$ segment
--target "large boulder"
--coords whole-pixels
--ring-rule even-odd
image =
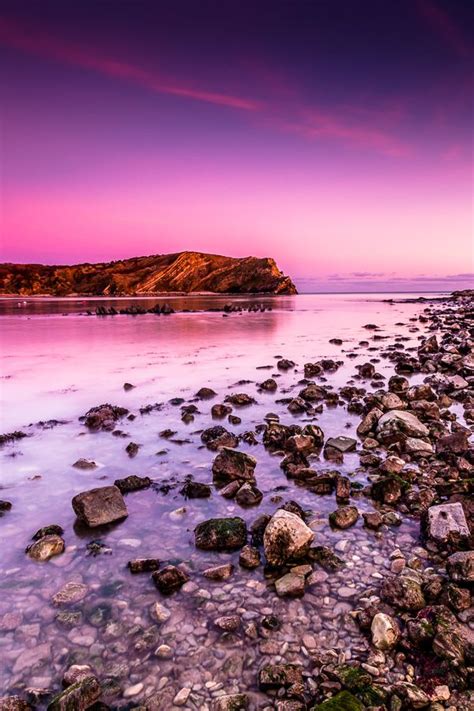
[[[429,436],[429,429],[422,423],[418,419],[415,415],[409,412],[400,410],[391,410],[382,415],[377,423],[377,436],[380,441],[387,444],[402,440],[408,437],[412,437],[421,439]]]
[[[124,519],[129,515],[121,491],[115,486],[106,486],[79,493],[72,500],[72,507],[78,518],[90,527],[95,527],[112,523]]]
[[[300,517],[293,513],[279,508],[272,517],[265,529],[263,540],[265,554],[268,564],[274,566],[278,566],[283,565],[286,561],[301,558],[307,553],[314,538],[314,533],[304,522]]]
[[[204,550],[224,551],[242,548],[247,543],[247,528],[244,520],[238,517],[232,518],[218,518],[210,519],[199,524],[194,528],[195,538],[195,544],[197,548]]]
[[[469,538],[469,529],[461,502],[455,502],[457,503],[443,504],[432,506],[428,509],[426,526],[427,534],[431,539],[439,543],[458,543]]]
[[[221,487],[233,481],[246,482],[244,481],[255,482],[255,478],[254,471],[257,463],[255,458],[243,452],[224,446],[214,460],[212,469],[214,482],[217,486]]]

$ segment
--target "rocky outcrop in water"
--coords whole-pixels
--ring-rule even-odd
[[[237,258],[194,252],[183,252],[171,254],[147,256],[96,264],[58,265],[0,263],[0,293],[27,296],[42,295],[61,296],[80,295],[111,296],[144,295],[177,292],[191,293],[202,292],[242,294],[247,293],[296,294],[297,290],[290,278],[282,273],[273,259],[251,257]]]

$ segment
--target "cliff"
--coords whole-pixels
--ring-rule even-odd
[[[171,254],[147,256],[94,264],[87,263],[68,266],[60,265],[20,264],[6,263],[0,264],[0,294],[31,296],[37,295],[68,296],[72,295],[91,296],[143,295],[176,292],[192,293],[197,292],[236,293],[296,294],[297,290],[292,281],[280,271],[273,259],[252,257],[236,258],[193,252],[183,252]]]

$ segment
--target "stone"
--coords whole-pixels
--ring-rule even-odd
[[[235,496],[235,499],[238,504],[244,507],[248,507],[258,505],[262,501],[263,495],[261,491],[256,487],[247,482],[240,487]]]
[[[140,477],[135,475],[131,475],[125,478],[115,480],[114,486],[118,488],[122,494],[124,494],[140,490],[151,486],[152,480],[148,477]]]
[[[210,486],[204,483],[196,482],[189,479],[184,485],[180,491],[180,494],[189,499],[204,498],[209,498],[212,492]]]
[[[214,623],[217,627],[223,631],[228,632],[234,632],[238,630],[241,625],[241,618],[237,615],[228,615],[217,618]]]
[[[14,662],[13,669],[14,674],[23,673],[26,669],[31,674],[35,668],[51,662],[51,644],[47,642],[41,644],[23,649],[16,657]]]
[[[203,550],[211,550],[222,551],[242,548],[247,543],[247,530],[245,521],[237,516],[233,518],[220,518],[210,519],[197,525],[194,530],[196,547]]]
[[[449,556],[446,566],[449,577],[455,582],[465,584],[474,582],[474,551],[459,551]]]
[[[397,576],[389,576],[385,578],[382,584],[380,596],[384,601],[396,608],[412,612],[418,611],[425,607],[426,603],[420,584],[415,580],[401,574]]]
[[[214,482],[217,486],[221,487],[233,481],[248,482],[255,483],[255,478],[254,471],[257,463],[255,458],[245,453],[224,446],[214,460],[212,469]]]
[[[407,682],[401,682],[395,686],[396,692],[405,700],[408,705],[407,708],[412,709],[416,709],[423,708],[429,705],[430,700],[427,694],[414,684]]]
[[[45,526],[41,528],[32,536],[32,540],[38,540],[48,535],[54,535],[61,536],[65,533],[63,529],[60,525],[54,524],[50,524],[52,525]]]
[[[429,507],[427,514],[427,522],[426,526],[427,534],[431,539],[439,543],[445,543],[450,542],[454,543],[469,539],[470,534],[463,508],[461,503],[457,502],[456,503],[444,504]]]
[[[203,576],[210,580],[219,581],[226,580],[230,578],[233,574],[234,568],[233,564],[228,563],[222,565],[214,566],[203,571]],[[244,546],[243,551],[248,546]]]
[[[187,687],[184,687],[176,694],[173,700],[173,704],[176,706],[184,706],[187,702],[191,693],[191,689]]]
[[[220,419],[224,418],[232,412],[232,408],[228,405],[220,404],[214,404],[211,409],[211,415],[213,418]]]
[[[305,586],[305,579],[303,575],[298,575],[290,572],[275,581],[275,586],[278,597],[298,597],[304,594]]]
[[[128,413],[128,409],[106,403],[102,405],[91,408],[82,419],[88,428],[94,430],[103,430],[108,431],[113,430],[117,421]]]
[[[357,521],[359,517],[358,509],[354,506],[344,506],[329,514],[329,520],[332,526],[342,529],[346,529],[354,525]]]
[[[217,394],[212,388],[206,387],[201,387],[194,396],[198,398],[199,399],[210,399],[216,396]]]
[[[377,649],[384,651],[390,649],[396,645],[400,636],[400,631],[397,623],[395,619],[384,613],[377,613],[373,618],[371,625],[372,643]]]
[[[169,595],[177,591],[189,580],[189,576],[184,571],[173,565],[169,565],[160,570],[152,573],[152,579],[156,586],[162,594]]]
[[[245,545],[242,549],[239,556],[239,562],[240,566],[249,569],[253,569],[257,568],[260,564],[261,560],[260,553],[257,548],[249,545]]]
[[[63,677],[63,686],[68,687],[81,681],[90,676],[94,676],[92,669],[89,665],[80,665],[72,664],[66,671]]]
[[[9,696],[7,697],[0,697],[0,711],[33,711],[32,707],[25,701],[18,696]]]
[[[46,535],[41,538],[29,546],[26,550],[29,557],[34,560],[39,562],[43,562],[64,552],[65,548],[65,541],[58,535]]]
[[[314,533],[304,522],[300,517],[291,512],[279,509],[271,518],[265,529],[263,540],[265,556],[269,565],[274,566],[278,566],[283,565],[286,561],[301,558],[307,553],[314,538]]]
[[[72,466],[78,469],[85,470],[85,471],[89,470],[93,470],[97,468],[97,464],[94,461],[85,459],[86,458],[81,458],[74,462]]]
[[[419,421],[415,415],[406,411],[398,410],[392,410],[382,415],[377,424],[377,438],[385,444],[389,444],[398,441],[407,437],[424,438],[429,436],[429,431],[427,427]]]
[[[151,609],[151,613],[153,617],[157,622],[162,623],[166,622],[171,616],[171,612],[163,605],[159,601],[153,604]]]
[[[228,402],[235,406],[240,407],[244,407],[256,403],[255,398],[245,393],[237,393],[226,396],[224,399],[226,403]]]
[[[370,512],[363,512],[364,526],[372,530],[378,530],[383,524],[383,519],[381,514],[377,511]]]
[[[227,694],[214,699],[211,703],[211,711],[247,711],[249,707],[249,700],[247,694]]]
[[[417,438],[409,437],[405,441],[403,446],[406,453],[411,454],[416,454],[422,456],[429,456],[435,452],[431,443]]]
[[[201,441],[211,450],[216,450],[225,447],[233,448],[237,447],[239,441],[237,436],[229,431],[224,427],[220,425],[216,425],[205,430],[201,434]]]
[[[127,518],[128,512],[121,491],[115,486],[106,486],[79,493],[72,500],[72,507],[78,518],[90,527],[95,527],[112,523]]]
[[[329,438],[326,442],[326,447],[330,447],[344,454],[345,453],[352,451],[356,448],[357,440],[349,437],[343,436]]]
[[[365,707],[354,695],[347,691],[341,691],[331,698],[326,700],[320,704],[313,706],[311,711],[364,711]]]
[[[101,694],[101,688],[96,676],[90,675],[66,688],[64,691],[59,693],[50,703],[48,707],[48,711],[85,711],[97,701]]]
[[[301,684],[303,679],[302,674],[302,667],[292,664],[270,664],[264,666],[260,669],[258,678],[260,690],[264,691],[272,689],[287,688],[295,684]]]
[[[53,596],[52,600],[54,605],[59,606],[76,603],[82,601],[86,596],[88,592],[88,587],[84,584],[77,582],[69,581]]]
[[[145,558],[143,559],[135,559],[128,562],[127,565],[131,573],[136,574],[147,572],[152,572],[158,570],[160,566],[160,562],[159,559],[153,558]]]

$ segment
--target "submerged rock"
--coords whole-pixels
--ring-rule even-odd
[[[364,711],[365,707],[354,695],[347,691],[341,691],[331,698],[324,701],[324,702],[313,707],[311,711]]]
[[[88,428],[94,430],[104,430],[109,431],[114,429],[117,421],[129,413],[128,409],[107,403],[91,408],[82,419]]]
[[[257,462],[255,458],[245,453],[224,446],[214,461],[212,469],[213,473],[214,482],[217,486],[221,487],[233,481],[250,482],[255,482],[255,477],[254,472]]]
[[[247,530],[245,521],[237,516],[233,518],[216,518],[205,521],[197,525],[194,530],[196,547],[203,550],[210,550],[223,551],[241,548],[246,544],[247,538]]]
[[[359,517],[358,509],[354,506],[344,506],[329,514],[329,520],[332,526],[342,529],[346,529],[354,525],[357,521]]]
[[[249,700],[247,695],[242,693],[236,694],[227,694],[214,699],[211,703],[211,711],[247,711],[249,707]]]
[[[153,572],[152,577],[154,583],[161,593],[165,595],[169,595],[180,589],[189,579],[188,575],[178,567],[172,565],[168,565],[161,570]]]
[[[269,565],[276,566],[282,565],[288,560],[301,558],[307,553],[314,538],[314,533],[304,522],[298,515],[282,509],[279,509],[272,517],[270,521],[266,526],[263,538],[265,556]]]
[[[72,507],[78,518],[90,527],[95,527],[112,523],[124,519],[129,515],[122,494],[117,486],[107,486],[83,492],[75,496],[72,500]]]
[[[293,664],[269,664],[262,667],[259,672],[259,687],[263,690],[286,688],[290,687],[295,684],[301,684],[303,679],[302,675],[303,667]]]
[[[278,597],[298,597],[304,595],[305,585],[305,579],[303,575],[300,575],[290,572],[275,581],[275,587]]]
[[[153,481],[148,477],[142,477],[135,475],[130,475],[130,476],[120,479],[115,480],[114,486],[118,488],[122,494],[133,492],[139,490],[150,487]]]
[[[48,706],[48,711],[85,711],[97,701],[101,694],[101,687],[96,677],[92,675],[84,678],[68,687],[54,698]]]

